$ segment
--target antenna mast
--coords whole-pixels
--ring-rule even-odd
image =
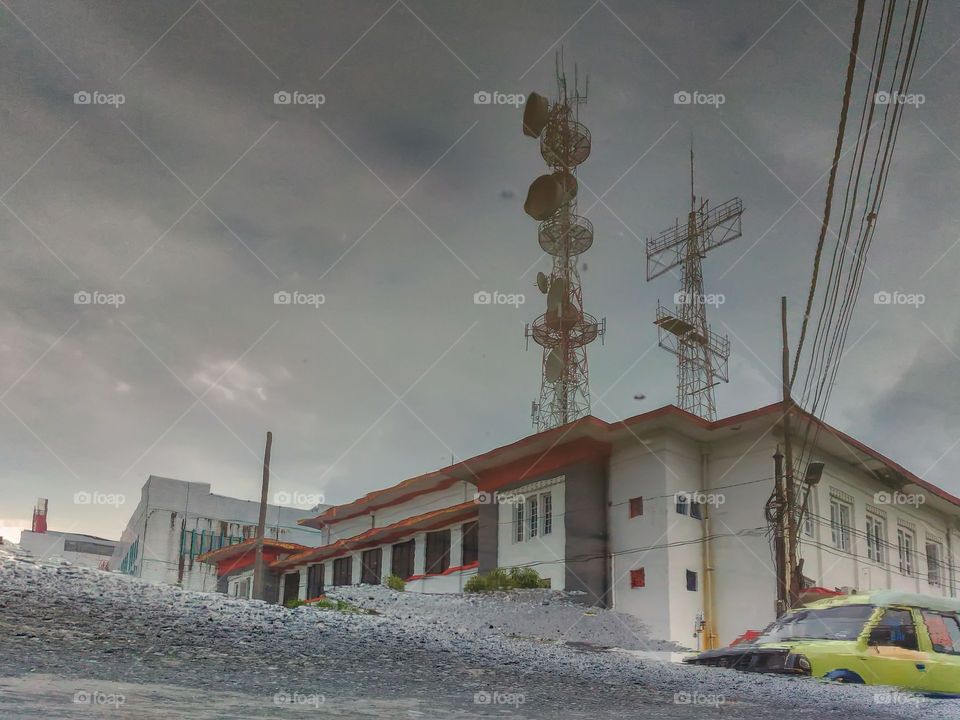
[[[721,381],[728,382],[729,339],[713,332],[707,323],[706,308],[709,299],[704,295],[702,261],[708,252],[741,236],[742,201],[736,197],[711,210],[708,201],[702,199],[698,207],[694,189],[694,154],[691,140],[690,159],[691,183],[691,208],[685,227],[678,224],[660,233],[656,238],[647,240],[647,281],[651,280],[677,267],[681,267],[681,291],[674,295],[675,311],[668,310],[658,302],[656,317],[660,345],[678,357],[677,407],[711,421],[716,419],[714,388]]]
[[[536,179],[530,186],[524,208],[525,212],[540,222],[538,237],[541,248],[553,258],[550,274],[538,273],[537,284],[547,301],[547,311],[525,327],[525,335],[542,347],[542,378],[539,400],[532,405],[532,422],[539,432],[560,426],[590,413],[590,397],[586,346],[605,334],[606,319],[598,320],[583,310],[581,281],[577,267],[578,256],[590,248],[593,242],[593,227],[589,220],[576,214],[577,179],[575,170],[591,153],[591,137],[587,128],[578,121],[579,104],[586,102],[588,80],[580,93],[576,65],[574,69],[574,88],[570,91],[559,52],[556,61],[557,100],[551,105],[546,97],[531,92],[524,109],[523,131],[526,136],[540,139],[541,154],[551,172]]]

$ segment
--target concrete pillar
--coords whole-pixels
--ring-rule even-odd
[[[449,561],[450,567],[456,567],[462,565],[462,524],[458,524],[450,529],[450,552]]]
[[[414,537],[415,542],[414,559],[414,575],[421,575],[425,573],[426,557],[425,559],[426,543],[426,533],[417,533]]]

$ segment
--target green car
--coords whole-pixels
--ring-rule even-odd
[[[852,683],[895,686],[940,696],[960,697],[960,600],[885,590],[838,597],[817,601],[786,613],[751,642],[704,652],[685,661],[690,663],[758,672],[805,675]]]

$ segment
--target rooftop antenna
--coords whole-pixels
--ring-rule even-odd
[[[584,312],[577,257],[591,247],[594,233],[590,220],[576,214],[577,179],[575,170],[591,153],[591,137],[587,128],[578,121],[579,106],[587,100],[588,79],[581,93],[577,68],[575,64],[573,87],[568,86],[561,49],[556,56],[557,99],[552,103],[545,97],[533,92],[528,96],[523,116],[523,133],[539,140],[541,154],[551,172],[537,178],[530,186],[524,207],[526,213],[540,222],[538,236],[540,247],[553,258],[550,274],[538,273],[537,286],[546,297],[546,312],[525,327],[525,336],[542,347],[540,400],[532,403],[531,422],[540,431],[561,426],[591,412],[586,345],[605,335],[606,322]]]
[[[711,210],[708,200],[702,199],[698,207],[694,190],[694,151],[691,137],[690,158],[691,186],[691,208],[686,225],[678,223],[647,242],[647,281],[651,280],[677,267],[681,266],[681,291],[674,295],[675,311],[668,310],[658,302],[655,323],[658,327],[659,345],[678,357],[677,407],[711,421],[716,419],[714,388],[721,381],[728,382],[729,339],[713,332],[706,320],[706,299],[703,288],[702,261],[708,251],[741,237],[742,201],[736,197]]]

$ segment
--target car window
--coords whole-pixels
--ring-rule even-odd
[[[922,615],[931,639],[934,651],[940,653],[960,655],[960,624],[956,617],[923,610]]]
[[[757,643],[776,642],[791,639],[817,639],[854,640],[858,638],[866,622],[873,613],[874,607],[870,605],[848,605],[822,609],[811,609],[803,608],[791,611],[767,628],[756,641]]]
[[[878,624],[871,632],[869,641],[871,645],[888,646],[893,646],[911,650],[919,650],[916,630],[910,610],[896,609],[886,609]]]

